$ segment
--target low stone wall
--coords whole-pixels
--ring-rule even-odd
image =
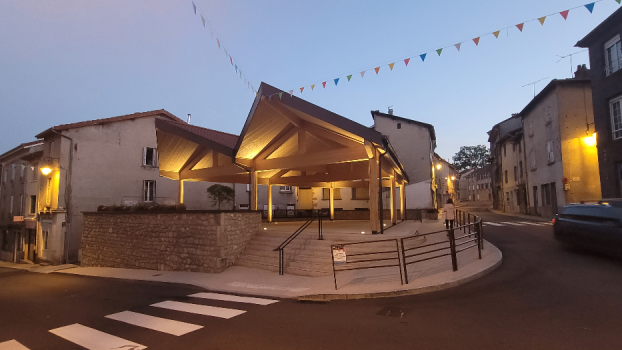
[[[233,265],[235,260],[245,248],[251,239],[261,228],[261,211],[185,211],[183,212],[92,212],[84,213],[84,229],[82,237],[82,266],[129,268],[149,269],[168,271],[185,271],[219,273]]]

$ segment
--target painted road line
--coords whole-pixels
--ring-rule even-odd
[[[136,350],[146,349],[147,347],[103,332],[76,323],[75,324],[55,329],[48,331],[58,336],[85,348],[91,350],[108,350],[113,349]]]
[[[243,303],[247,303],[261,305],[268,305],[279,302],[276,300],[266,299],[251,297],[244,297],[232,295],[213,293],[197,293],[188,296],[190,297],[208,299],[224,301],[238,302]]]
[[[513,222],[502,222],[503,224],[507,224],[517,226],[523,226],[525,225]]]
[[[15,340],[9,340],[11,341],[7,341],[0,343],[0,350],[29,350],[28,348],[24,346],[20,343]]]
[[[538,226],[542,226],[544,224],[540,222],[521,222],[519,223],[530,225]]]
[[[505,226],[505,225],[497,223],[489,222],[485,222],[485,224],[496,226]]]
[[[234,309],[216,307],[196,304],[178,302],[174,301],[166,301],[158,303],[151,305],[151,306],[163,308],[173,310],[197,314],[218,317],[228,319],[237,316],[246,312],[246,311]]]
[[[137,313],[130,311],[125,311],[105,316],[107,318],[146,328],[165,333],[171,334],[176,336],[180,336],[202,328],[203,326],[153,316]]]
[[[239,287],[253,289],[267,290],[276,291],[283,291],[295,293],[297,292],[301,292],[311,289],[309,288],[299,288],[301,287],[296,288],[288,287],[274,286],[254,284],[239,282],[232,282],[227,284],[228,286],[235,287]]]

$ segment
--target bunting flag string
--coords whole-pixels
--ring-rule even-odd
[[[234,68],[236,74],[240,73],[239,74],[241,80],[243,79],[248,88],[252,90],[256,94],[254,87],[250,82],[245,73],[243,73],[242,69],[238,62],[230,53],[227,49],[225,44],[221,40],[220,36],[214,27],[206,14],[201,7],[196,4],[192,0],[192,5],[194,14],[196,15],[199,13],[203,27],[205,28],[209,27],[210,32],[210,36],[213,40],[216,33],[216,42],[219,49],[223,48],[225,55],[228,59],[231,64]]]
[[[514,25],[505,27],[498,30],[481,35],[470,39],[477,47],[479,45],[481,38],[491,35],[498,39],[501,31],[508,31],[513,28],[517,29],[521,32],[523,32],[525,24],[535,21],[537,21],[543,26],[548,16],[561,15],[566,21],[570,11],[582,8],[586,9],[593,14],[595,3],[609,0],[597,0],[591,3],[578,6],[559,12],[552,13],[544,16],[539,17]],[[360,71],[359,73],[362,80],[364,77],[366,72],[372,70],[378,75],[380,70],[384,66],[389,66],[390,71],[394,71],[395,61],[389,63]],[[444,49],[453,45],[459,53],[463,43],[470,41],[467,39],[454,44],[449,45],[433,50],[440,56]],[[424,63],[429,52],[418,54],[422,63]],[[410,57],[402,59],[406,68],[414,55]],[[351,72],[345,75],[349,83],[353,75]],[[335,82],[335,86],[337,86],[340,78],[331,78]],[[326,88],[326,82],[331,79],[328,79],[322,82],[323,88]],[[618,4],[622,4],[622,0],[615,0]],[[316,84],[311,84],[311,91]],[[304,87],[301,87],[300,90],[302,94]],[[293,90],[290,90],[290,95],[293,95]],[[280,99],[282,93],[278,93]]]

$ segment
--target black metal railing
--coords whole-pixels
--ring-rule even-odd
[[[312,211],[316,214],[315,215],[310,216],[308,220],[302,224],[299,228],[274,250],[279,252],[279,275],[284,275],[284,250],[295,238],[313,223],[317,218],[318,224],[318,240],[323,240],[323,217],[325,214],[323,210]]]
[[[398,239],[386,239],[384,240],[366,241],[331,245],[331,255],[333,263],[333,271],[335,287],[336,291],[338,289],[336,276],[338,272],[365,269],[383,268],[392,267],[399,267],[400,273],[400,282],[403,284],[402,270],[400,260]],[[395,249],[385,248],[389,250],[385,250],[370,252],[364,252],[352,254],[348,254],[345,262],[335,265],[335,254],[333,253],[335,249],[344,249],[348,246],[359,245],[357,246],[377,244],[387,242],[395,242]],[[383,253],[386,257],[372,257]],[[390,255],[395,254],[395,256]]]

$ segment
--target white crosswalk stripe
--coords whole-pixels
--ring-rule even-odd
[[[489,222],[484,222],[484,225],[502,226],[506,226],[505,225],[497,223]]]
[[[158,303],[151,305],[151,306],[173,310],[204,315],[218,317],[228,319],[237,316],[246,312],[242,310],[233,309],[217,307],[195,304],[178,302],[174,301],[166,301]]]
[[[520,222],[520,223],[529,225],[540,226],[541,226],[545,223],[539,222]]]
[[[500,223],[505,224],[517,226],[523,226],[525,225],[514,222],[502,222]]]
[[[90,350],[108,350],[113,349],[136,350],[146,349],[146,346],[141,345],[97,330],[92,328],[81,325],[82,324],[75,324],[55,329],[48,331],[54,334],[78,345]]]
[[[28,350],[30,349],[26,347],[22,345],[22,344],[15,340],[11,340],[0,343],[0,350]]]
[[[137,313],[130,311],[125,311],[105,316],[107,318],[146,328],[173,335],[180,336],[204,327],[202,326],[153,316]]]
[[[277,300],[267,299],[251,297],[244,297],[224,294],[212,293],[197,293],[188,296],[190,297],[208,299],[224,301],[238,302],[243,303],[247,303],[261,305],[268,305],[279,302]]]
[[[484,226],[490,225],[493,226],[505,226],[509,225],[514,226],[523,226],[527,225],[536,226],[541,226],[552,225],[552,223],[550,222],[497,222],[499,223],[491,222],[487,222],[485,221],[481,224]]]

